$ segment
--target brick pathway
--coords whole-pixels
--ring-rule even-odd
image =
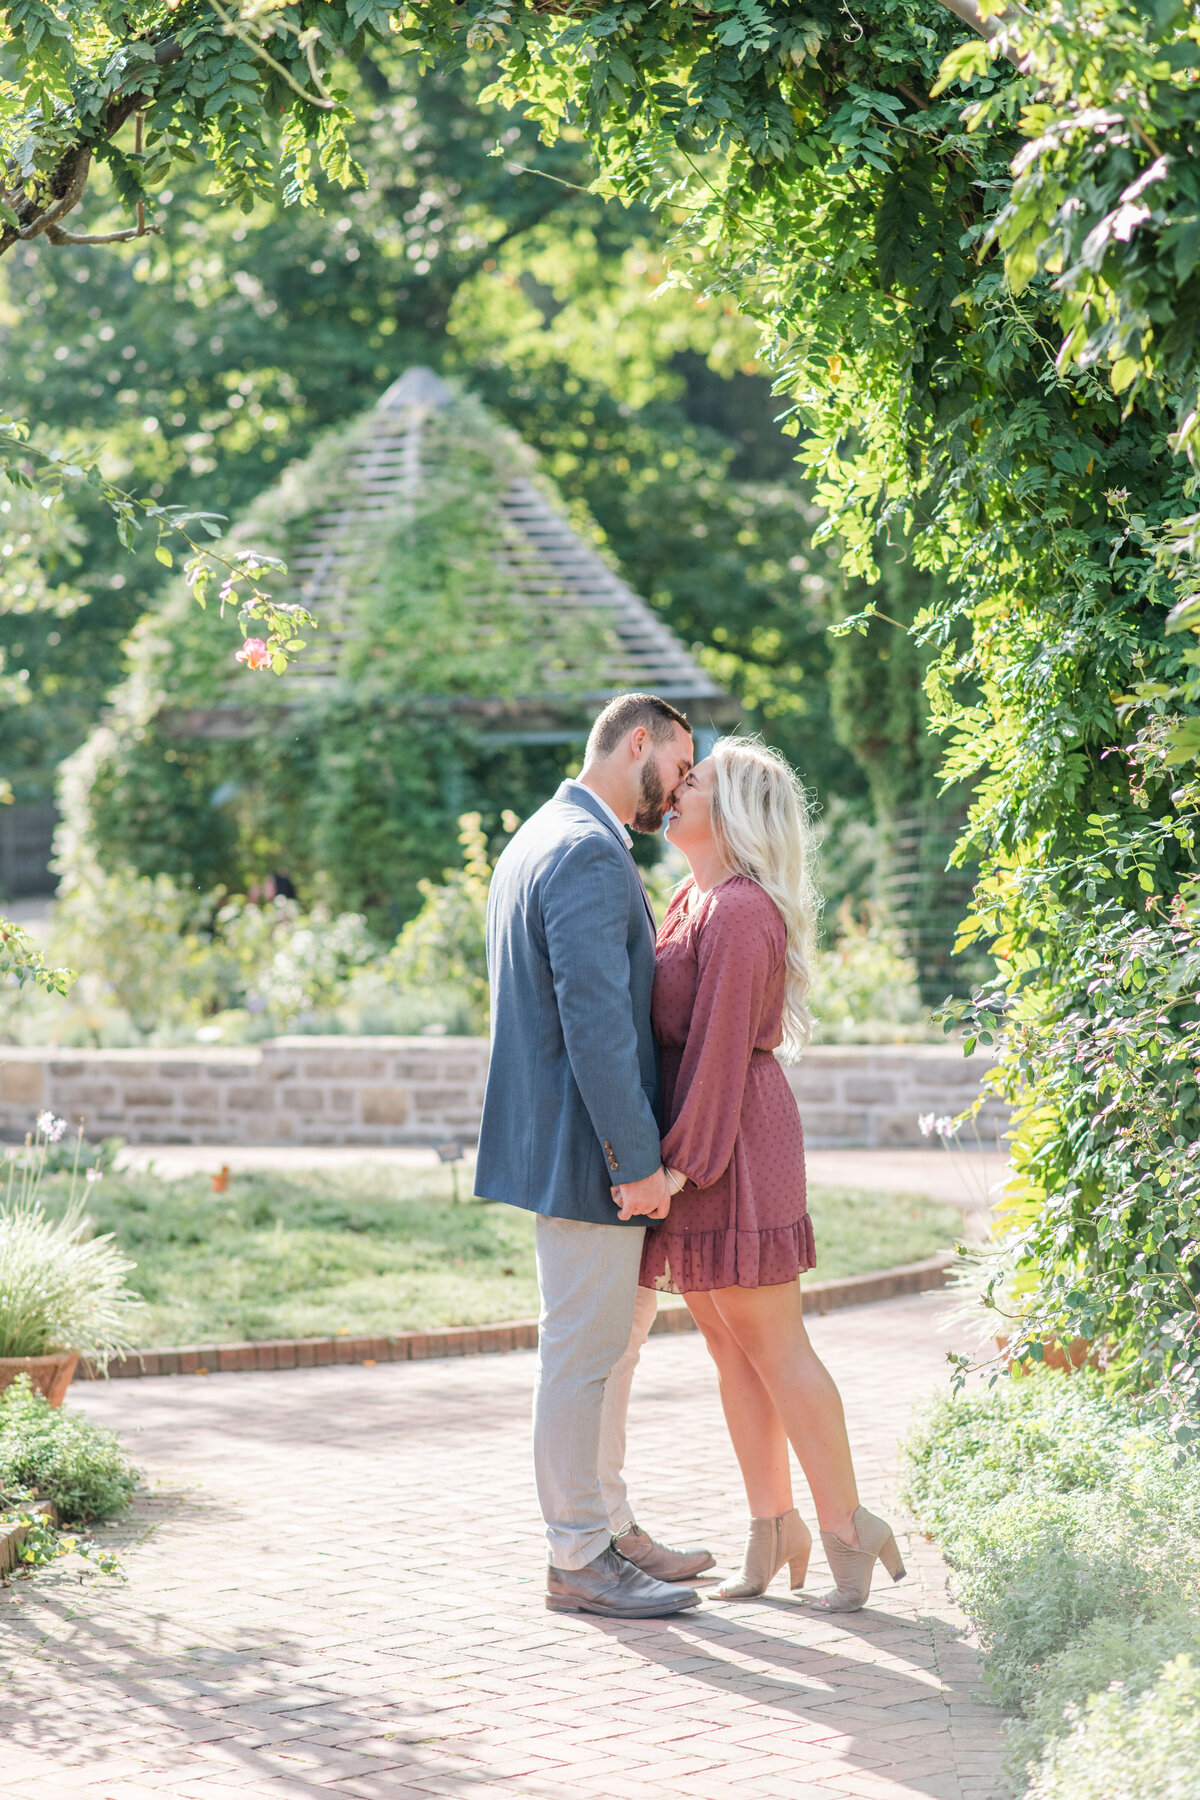
[[[541,1603],[541,1547],[526,1453],[531,1353],[454,1361],[130,1382],[72,1390],[69,1405],[119,1429],[156,1484],[122,1527],[102,1534],[122,1547],[128,1584],[85,1578],[66,1562],[1,1594],[0,1793],[4,1800],[301,1797],[546,1800],[846,1800],[991,1800],[1001,1793],[999,1718],[977,1699],[978,1669],[933,1549],[914,1533],[905,1540],[910,1580],[878,1591],[869,1610],[844,1618],[811,1614],[779,1588],[763,1601],[705,1608],[673,1620],[627,1624],[548,1614]],[[677,1540],[708,1540],[726,1567],[739,1553],[744,1510],[702,1342],[692,1336],[652,1339],[635,1388],[629,1459],[641,1518]],[[944,1377],[944,1340],[932,1335],[940,1298],[916,1296],[815,1319],[812,1333],[844,1391],[866,1502],[893,1508],[894,1442],[914,1402]]]

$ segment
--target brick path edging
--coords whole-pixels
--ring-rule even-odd
[[[30,1526],[19,1519],[7,1524],[0,1524],[0,1578],[7,1576],[17,1567]],[[52,1526],[57,1526],[59,1522],[58,1511],[52,1502],[31,1502],[19,1509],[24,1515],[40,1517]]]
[[[538,1328],[535,1320],[387,1335],[275,1340],[148,1350],[109,1362],[107,1378],[125,1378],[234,1372],[261,1372],[329,1365],[372,1364],[531,1349],[537,1346]],[[949,1252],[918,1262],[862,1275],[813,1283],[803,1289],[806,1309],[818,1313],[943,1287],[955,1255]],[[660,1309],[651,1330],[655,1335],[696,1329],[690,1313],[681,1306]],[[75,1380],[104,1379],[102,1369],[81,1361]]]

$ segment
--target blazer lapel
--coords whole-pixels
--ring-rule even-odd
[[[650,899],[639,869],[630,853],[630,860],[633,865],[634,873],[637,879],[652,936],[656,942],[658,926]]]
[[[653,941],[657,938],[657,921],[642,877],[629,847],[614,825],[606,810],[597,802],[586,787],[571,781],[563,781],[554,798],[581,807],[607,829],[628,856],[639,889]]]

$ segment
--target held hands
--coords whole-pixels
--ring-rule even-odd
[[[612,1187],[611,1191],[614,1201],[619,1206],[619,1217],[623,1222],[637,1215],[656,1220],[666,1219],[670,1209],[671,1193],[664,1168],[660,1166],[655,1172],[639,1181]]]

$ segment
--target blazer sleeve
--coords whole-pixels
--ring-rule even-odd
[[[544,885],[542,900],[543,925],[564,1042],[572,1073],[614,1180],[631,1183],[652,1174],[660,1165],[659,1129],[649,1097],[642,1084],[631,999],[628,945],[630,890],[625,856],[607,832],[586,834],[570,846]]]
[[[730,1164],[739,1127],[746,1077],[759,1033],[767,987],[783,953],[777,910],[761,891],[740,889],[719,898],[697,933],[698,980],[695,1001],[675,1086],[675,1097],[683,1096],[681,1107],[662,1144],[662,1159],[700,1189],[720,1180]]]

